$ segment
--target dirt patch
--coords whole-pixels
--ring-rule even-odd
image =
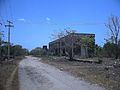
[[[113,66],[115,61],[106,59],[104,59],[102,64],[91,63],[87,63],[75,61],[71,61],[67,60],[63,57],[43,57],[42,60],[42,62],[52,65],[53,65],[61,70],[66,71],[71,74],[77,77],[80,77],[80,79],[83,79],[91,83],[92,84],[97,84],[101,86],[107,88],[105,89],[114,90],[120,90],[120,67],[116,67],[116,68]]]

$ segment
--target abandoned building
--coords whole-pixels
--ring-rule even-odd
[[[95,34],[78,33],[74,33],[74,34],[67,35],[56,40],[49,43],[49,50],[52,54],[53,55],[61,55],[63,56],[68,55],[69,51],[70,53],[71,48],[73,48],[73,51],[74,55],[84,57],[90,57],[94,55],[95,38]],[[92,39],[93,39],[93,40],[91,44],[93,45],[90,45],[89,41],[86,41],[86,45],[85,42],[82,41],[83,38]]]

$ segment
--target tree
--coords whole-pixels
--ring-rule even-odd
[[[7,56],[7,45],[3,45],[5,46],[1,46],[1,57],[6,56]]]
[[[115,48],[116,52],[115,57],[117,60],[118,56],[119,52],[118,54],[119,50],[118,52],[118,42],[120,38],[119,39],[120,25],[120,20],[118,16],[111,16],[109,19],[108,24],[107,22],[106,26],[110,32],[110,38],[106,40],[108,41],[114,44],[115,44]]]
[[[99,57],[102,57],[103,55],[103,47],[100,46],[96,44],[95,47],[95,55]]]
[[[61,56],[61,52],[63,52],[61,50],[62,42],[61,38],[65,36],[65,32],[63,31],[60,32],[52,34],[52,38],[54,39],[58,39],[59,46],[58,44],[57,47],[59,47],[60,51],[59,56]]]
[[[38,47],[30,51],[30,55],[37,56],[46,56],[47,55],[47,51],[41,48],[42,47]]]
[[[120,22],[119,17],[115,16],[111,16],[109,19],[108,24],[107,22],[106,26],[110,32],[110,38],[114,44],[115,43],[117,45],[119,40],[119,36],[120,28]]]
[[[118,46],[118,56],[120,59],[120,41],[119,39]]]
[[[91,37],[84,36],[84,38],[83,36],[81,40],[82,44],[82,45],[85,49],[85,53],[86,57],[92,57],[94,54],[94,46],[95,48],[94,44],[94,40],[95,42],[94,38],[89,38]]]
[[[16,56],[22,55],[22,46],[20,45],[14,45],[11,50],[11,55],[12,53],[15,57]]]
[[[58,40],[59,44],[58,46],[60,49],[60,56],[61,54],[61,42],[63,42],[65,47],[66,54],[69,56],[70,60],[73,60],[74,54],[74,50],[77,39],[76,40],[75,33],[76,31],[75,30],[71,30],[65,29],[64,31],[60,32],[53,36],[56,36]],[[61,38],[64,37],[66,38]]]
[[[22,49],[23,55],[29,55],[29,50],[25,48]]]
[[[104,52],[104,56],[111,58],[115,58],[116,56],[116,52],[117,54],[116,49],[116,44],[109,42],[108,42],[104,44],[103,48]]]
[[[2,53],[1,51],[2,47],[1,49],[3,42],[2,37],[4,36],[3,31],[0,31],[0,58]]]
[[[23,56],[28,55],[29,51],[25,48],[24,48],[20,45],[13,45],[15,46],[11,46],[11,50],[10,54],[13,56]]]

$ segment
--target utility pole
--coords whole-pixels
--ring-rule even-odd
[[[5,25],[5,27],[8,27],[8,61],[10,58],[10,31],[11,27],[15,27],[13,26],[13,22],[12,22],[8,20],[7,19],[8,25]]]

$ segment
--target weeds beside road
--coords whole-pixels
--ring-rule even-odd
[[[97,84],[106,88],[106,89],[113,90],[120,90],[120,67],[116,68],[112,66],[115,61],[113,60],[103,59],[103,63],[101,64],[91,63],[87,63],[75,61],[71,61],[64,59],[66,58],[60,57],[43,57],[42,60],[42,62],[52,65],[60,69],[61,70],[66,71],[77,77],[81,77],[80,78],[85,80],[91,83],[92,84]]]
[[[18,77],[18,71],[17,67],[19,62],[20,62],[23,57],[19,57],[18,59],[18,57],[16,58],[12,61],[6,62],[2,62],[4,63],[0,64],[0,90],[9,90],[7,89],[12,90],[18,90],[18,84],[19,86]]]

